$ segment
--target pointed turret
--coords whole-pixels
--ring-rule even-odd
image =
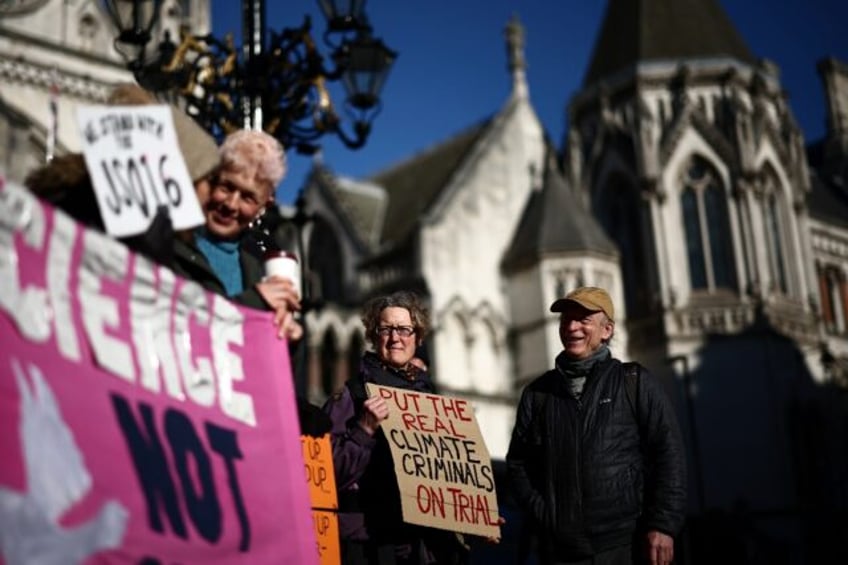
[[[515,98],[526,98],[528,95],[528,88],[526,80],[526,64],[524,52],[524,41],[525,33],[524,28],[519,19],[517,14],[513,14],[504,31],[507,44],[508,68],[512,76],[513,82],[513,87],[512,96]]]
[[[618,251],[615,245],[607,236],[598,222],[582,204],[561,173],[554,158],[553,148],[549,148],[542,184],[530,197],[512,241],[502,261],[502,269],[507,273],[512,273],[528,267],[547,257],[558,254],[583,252],[617,259]]]
[[[609,0],[604,20],[584,80],[586,86],[614,73],[633,67],[642,62],[703,58],[732,58],[748,64],[755,64],[755,58],[717,0]]]

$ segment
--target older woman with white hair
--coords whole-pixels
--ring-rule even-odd
[[[206,289],[229,297],[236,302],[250,307],[276,311],[275,320],[281,337],[298,340],[303,330],[293,317],[293,312],[300,308],[300,298],[296,290],[295,281],[280,277],[266,277],[261,257],[247,249],[243,240],[251,223],[263,214],[267,206],[274,206],[274,190],[286,173],[286,158],[283,148],[276,139],[264,132],[256,130],[240,130],[228,136],[220,147],[220,167],[208,177],[207,183],[196,186],[206,225],[178,236],[175,245],[174,270],[181,275],[199,282]]]

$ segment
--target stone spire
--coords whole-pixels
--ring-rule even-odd
[[[508,67],[513,79],[513,96],[517,98],[526,98],[528,95],[528,89],[525,72],[526,66],[524,51],[525,30],[519,19],[517,14],[513,14],[504,31],[507,44]]]
[[[756,64],[756,59],[724,10],[719,0],[608,0],[604,18],[584,80],[585,87],[608,77],[616,72],[634,68],[639,63],[651,61],[677,61],[683,59],[716,58],[732,58],[746,64]]]

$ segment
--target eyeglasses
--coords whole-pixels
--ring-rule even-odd
[[[399,337],[406,338],[411,337],[415,332],[415,328],[411,326],[382,326],[377,328],[377,334],[382,337],[389,337],[394,331]]]

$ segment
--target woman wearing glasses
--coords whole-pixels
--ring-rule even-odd
[[[389,412],[384,400],[378,397],[368,397],[364,386],[368,382],[426,393],[434,393],[434,386],[415,354],[430,329],[429,313],[416,295],[410,292],[397,292],[373,299],[365,305],[362,315],[367,340],[374,348],[363,355],[358,375],[350,379],[342,391],[330,398],[324,408],[332,421],[333,455],[339,499],[339,522],[342,545],[342,560],[343,564],[396,564],[421,565],[433,563],[464,563],[467,559],[467,549],[455,533],[412,525],[403,523],[398,488],[388,444],[379,426]]]

